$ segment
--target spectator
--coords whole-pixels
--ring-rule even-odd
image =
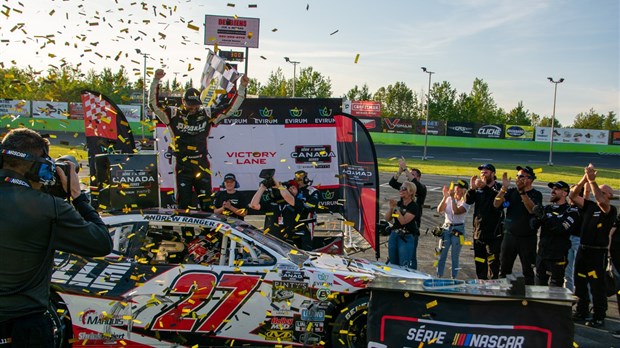
[[[416,186],[415,201],[419,208],[419,212],[416,216],[415,220],[419,229],[421,226],[421,220],[422,212],[427,193],[427,189],[425,185],[420,182],[421,178],[421,171],[416,168],[412,168],[409,170],[403,158],[399,159],[399,168],[396,174],[391,178],[389,182],[389,186],[399,191],[402,185],[398,180],[401,174],[404,172],[406,176],[406,181],[412,182]]]
[[[438,263],[437,274],[439,278],[443,277],[444,269],[448,252],[452,247],[451,256],[451,262],[452,270],[451,275],[453,279],[457,278],[459,269],[459,258],[465,232],[465,219],[469,206],[465,201],[465,194],[470,186],[464,181],[459,179],[454,187],[447,188],[444,184],[442,191],[443,197],[437,208],[438,213],[444,213],[445,217],[443,227],[442,244],[443,246]]]
[[[95,210],[91,207],[85,194],[81,192],[79,179],[73,163],[68,161],[70,181],[49,156],[49,142],[34,131],[23,128],[10,131],[3,139],[0,152],[2,161],[0,172],[0,234],[3,238],[0,247],[0,343],[12,342],[12,347],[54,347],[52,321],[46,313],[48,308],[55,250],[86,256],[104,256],[112,252],[112,241],[108,230]],[[71,203],[61,198],[40,191],[44,185],[59,179],[64,190],[72,198]]]
[[[534,171],[530,166],[522,167],[517,165],[516,187],[510,187],[510,179],[505,171],[502,177],[502,187],[494,202],[495,208],[506,207],[506,215],[504,221],[504,234],[501,247],[500,278],[511,274],[516,257],[519,256],[526,285],[535,285],[534,268],[536,261],[537,231],[530,226],[534,206],[542,203],[542,194],[531,186],[536,178]]]
[[[415,220],[416,215],[418,215],[419,209],[414,200],[416,190],[416,186],[411,182],[404,182],[399,190],[400,200],[389,199],[389,209],[385,214],[385,218],[388,222],[393,221],[393,227],[388,240],[388,263],[417,269],[417,245],[420,233]]]
[[[567,262],[565,272],[565,287],[574,293],[574,267],[576,255],[580,245],[581,222],[582,210],[578,208],[570,198],[570,195],[567,199],[570,205],[578,210],[578,219],[576,223],[576,227],[573,229],[571,229],[570,239],[571,243],[571,247],[568,252],[567,258]],[[589,199],[590,193],[589,184],[583,187],[583,191],[578,194],[585,199]],[[575,185],[571,185],[571,191]]]
[[[532,227],[537,230],[540,226],[540,236],[538,248],[538,253],[536,261],[536,285],[546,285],[558,287],[563,286],[568,252],[571,246],[570,236],[573,230],[576,229],[579,218],[578,209],[570,206],[567,201],[567,197],[569,192],[569,185],[562,181],[547,184],[552,189],[550,199],[551,204],[544,207],[538,205],[534,207],[534,214],[537,218],[532,220]]]
[[[610,231],[610,238],[611,238],[609,251],[614,273],[614,278],[616,285],[616,295],[617,303],[620,303],[620,232],[617,231],[620,226],[620,213],[616,219],[615,223]],[[620,330],[616,330],[611,332],[614,338],[620,338]],[[620,314],[620,305],[618,308]]]
[[[474,205],[473,220],[473,228],[474,252],[477,279],[497,279],[499,275],[500,263],[500,251],[502,239],[503,227],[503,211],[495,207],[493,203],[497,195],[501,188],[501,184],[496,181],[496,168],[491,164],[483,164],[478,167],[480,175],[471,177],[470,188],[467,192],[465,201],[469,206]]]
[[[617,215],[617,209],[609,203],[613,195],[613,189],[607,185],[598,186],[596,182],[596,171],[593,165],[589,164],[584,170],[584,176],[577,185],[570,193],[570,198],[574,201],[575,205],[583,210],[581,230],[581,245],[576,256],[575,265],[575,294],[578,298],[576,310],[573,316],[574,320],[579,321],[585,320],[586,325],[592,327],[602,327],[606,316],[607,304],[607,298],[604,285],[604,274],[607,262],[607,253],[609,245],[609,234]],[[595,201],[586,200],[578,195],[586,184],[589,185]],[[590,295],[588,288],[590,289],[593,307],[593,317],[588,317],[590,301]]]
[[[173,137],[172,147],[176,158],[176,186],[177,204],[179,209],[189,209],[193,198],[193,189],[196,193],[202,211],[208,211],[211,207],[211,181],[208,171],[209,167],[207,143],[207,138],[212,124],[216,124],[236,111],[241,105],[245,97],[245,93],[249,80],[246,75],[242,76],[239,91],[233,89],[230,93],[220,95],[213,107],[203,108],[199,90],[192,88],[187,89],[182,99],[182,107],[168,107],[161,109],[158,104],[158,95],[159,81],[166,75],[163,69],[157,69],[150,87],[149,100],[149,106],[159,120],[169,128]]]
[[[239,219],[243,220],[247,213],[246,206],[247,208],[247,202],[245,197],[237,189],[239,185],[234,174],[229,173],[224,176],[224,180],[221,186],[221,190],[215,194],[214,205],[214,212],[218,214],[231,215]]]

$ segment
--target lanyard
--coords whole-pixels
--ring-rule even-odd
[[[21,179],[6,176],[4,177],[0,177],[0,180],[7,183],[24,186],[30,188],[31,186],[29,183]]]

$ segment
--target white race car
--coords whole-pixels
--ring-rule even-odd
[[[120,347],[172,346],[177,347],[226,346],[300,346],[361,347],[366,345],[366,322],[368,302],[367,283],[377,275],[424,279],[431,278],[427,274],[395,266],[327,254],[304,252],[242,221],[206,213],[177,214],[173,211],[159,210],[104,218],[114,241],[114,252],[106,257],[88,258],[57,252],[55,257],[56,267],[52,277],[52,299],[49,313],[55,321],[57,345]]]

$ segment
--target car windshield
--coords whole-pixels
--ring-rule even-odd
[[[282,256],[288,258],[293,262],[297,264],[302,264],[310,257],[305,251],[298,249],[294,246],[279,239],[255,227],[244,221],[234,219],[230,219],[228,222],[233,228],[245,234],[259,243],[273,250]]]

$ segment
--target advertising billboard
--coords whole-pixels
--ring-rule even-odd
[[[232,17],[227,16],[205,15],[205,45],[213,45],[238,47],[259,48],[259,38],[260,18],[254,18]]]

